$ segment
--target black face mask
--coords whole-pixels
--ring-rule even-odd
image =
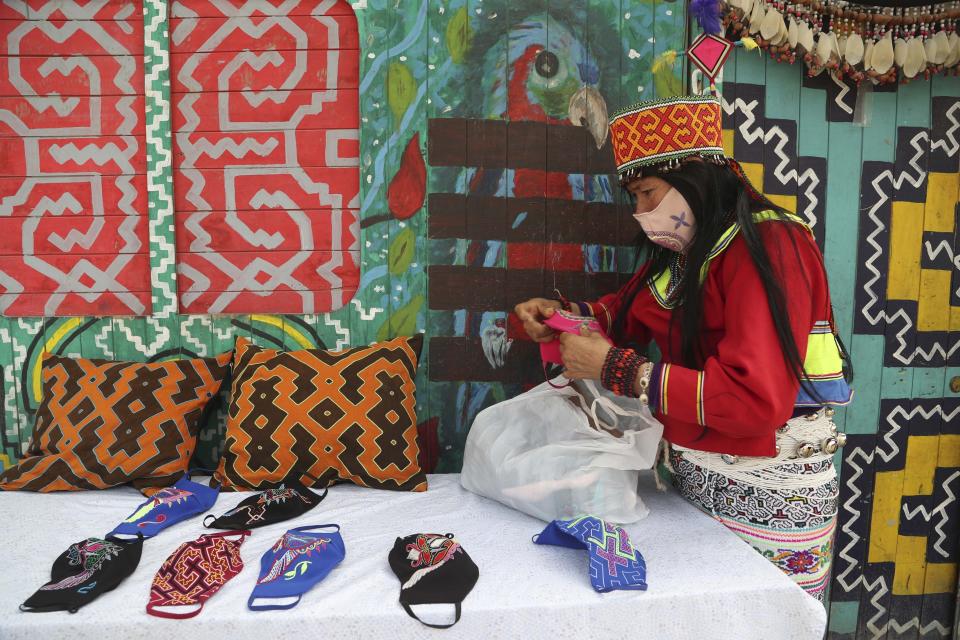
[[[322,494],[317,494],[304,486],[298,478],[298,474],[291,474],[288,478],[273,488],[258,493],[243,500],[234,508],[219,517],[209,515],[204,518],[204,527],[221,529],[250,529],[268,525],[298,517],[313,508],[325,498],[327,493],[325,488]]]
[[[439,534],[419,533],[396,539],[388,558],[391,568],[400,580],[401,586],[399,601],[408,614],[427,626],[435,628],[450,628],[459,621],[461,614],[461,603],[473,588],[479,576],[479,569],[451,534]],[[455,620],[449,624],[432,624],[424,622],[412,611],[411,606],[422,604],[455,604]]]
[[[120,539],[109,536],[105,539],[90,538],[74,544],[58,557],[51,570],[51,580],[19,606],[22,611],[44,612],[65,610],[74,613],[104,593],[113,589],[134,572],[140,560],[144,535],[140,534],[134,539]]]

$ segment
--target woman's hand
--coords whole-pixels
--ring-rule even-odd
[[[560,351],[565,368],[563,375],[569,379],[584,379],[599,380],[604,362],[611,347],[605,339],[598,333],[590,331],[584,327],[579,335],[563,332],[560,337]]]
[[[522,322],[525,330],[532,339],[539,343],[552,341],[556,332],[543,324],[544,320],[552,316],[556,309],[560,309],[561,305],[559,301],[540,298],[534,298],[516,305],[514,311]]]

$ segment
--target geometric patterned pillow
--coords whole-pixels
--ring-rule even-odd
[[[214,478],[226,490],[262,490],[296,472],[304,485],[321,487],[340,482],[351,482],[362,486],[405,491],[425,491],[428,482],[418,462],[417,422],[415,407],[415,378],[423,337],[421,333],[409,338],[403,337],[365,347],[336,351],[316,349],[285,352],[261,348],[239,337],[234,352],[233,378],[223,452]]]
[[[206,404],[218,391],[228,371],[231,353],[227,352],[215,358],[208,358],[142,363],[67,358],[46,353],[42,362],[42,397],[36,415],[34,431],[25,457],[0,475],[0,490],[54,491],[108,488],[129,483],[144,492],[171,485],[186,471],[195,448],[200,420]]]

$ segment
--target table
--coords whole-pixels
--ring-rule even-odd
[[[390,492],[347,485],[336,486],[318,507],[297,519],[254,530],[242,547],[245,569],[208,602],[198,617],[183,621],[160,619],[144,613],[152,578],[164,559],[182,542],[206,532],[199,517],[177,524],[145,542],[140,566],[122,585],[75,613],[21,613],[17,606],[48,580],[52,561],[72,543],[91,536],[102,536],[145,499],[133,488],[49,494],[0,491],[0,517],[6,561],[0,576],[0,638],[93,640],[190,637],[208,640],[271,640],[285,638],[362,639],[453,638],[576,638],[609,636],[654,639],[821,640],[827,622],[824,608],[756,552],[714,520],[687,503],[675,491],[657,492],[650,476],[641,477],[641,495],[652,512],[646,519],[625,527],[646,561],[649,590],[596,593],[589,584],[586,552],[532,544],[531,536],[541,531],[545,523],[463,490],[457,474],[430,475],[427,493]],[[409,618],[398,604],[399,584],[386,561],[396,537],[420,531],[454,534],[480,568],[479,582],[464,603],[462,620],[450,630],[432,630]],[[288,527],[326,523],[340,523],[347,552],[345,561],[289,611],[250,612],[245,604],[257,578],[261,556]],[[222,492],[213,511],[222,514],[249,494]],[[441,611],[428,611],[420,617],[435,619],[453,609],[448,605]]]

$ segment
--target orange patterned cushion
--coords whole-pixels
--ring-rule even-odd
[[[384,489],[421,491],[427,488],[427,480],[419,464],[414,380],[423,338],[419,334],[411,338],[398,338],[371,346],[340,351],[308,350],[285,352],[261,348],[239,337],[234,356],[234,372],[223,453],[214,478],[225,489],[263,489],[286,478],[291,471],[309,474],[318,480],[316,484],[305,475],[300,478],[306,485],[325,486],[342,481]]]
[[[20,489],[46,492],[62,490],[100,489],[131,483],[143,491],[171,485],[186,471],[195,448],[201,416],[207,403],[217,392],[228,371],[231,353],[227,352],[215,358],[139,363],[69,358],[45,353],[42,365],[42,397],[37,411],[34,431],[26,457],[0,475],[0,489],[11,490]]]

